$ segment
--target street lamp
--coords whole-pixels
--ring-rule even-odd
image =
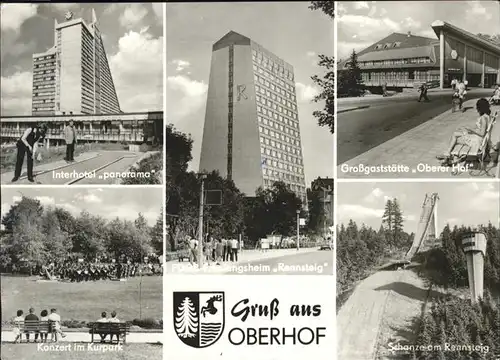
[[[199,214],[199,224],[198,257],[198,263],[199,269],[201,269],[203,265],[203,243],[204,245],[203,236],[203,221],[204,199],[204,182],[208,175],[201,173],[200,172],[199,177],[201,181],[200,197]]]
[[[300,214],[300,210],[297,209],[296,211],[297,219],[297,237],[296,246],[297,252],[299,249],[299,233],[300,217],[299,219]]]

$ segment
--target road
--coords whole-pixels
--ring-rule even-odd
[[[239,275],[243,274],[248,275],[316,275],[320,274],[325,275],[333,275],[333,251],[323,250],[319,250],[314,252],[308,252],[299,254],[242,262],[235,268],[239,271],[231,271],[226,274]]]
[[[337,162],[341,164],[391,139],[425,122],[450,109],[451,105],[451,91],[443,92],[429,93],[430,103],[417,103],[417,97],[396,96],[388,98],[375,98],[371,100],[353,104],[353,106],[360,105],[371,105],[366,109],[351,111],[338,114],[337,131]],[[467,99],[474,99],[489,95],[491,93],[490,89],[470,89],[467,95]]]

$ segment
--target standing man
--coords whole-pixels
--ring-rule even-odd
[[[237,239],[233,238],[231,241],[231,261],[236,262],[238,262],[238,249],[239,243]]]
[[[66,145],[66,156],[65,160],[68,161],[74,161],[74,153],[76,142],[77,144],[76,130],[74,126],[74,125],[72,118],[69,122],[69,125],[66,126],[64,130],[64,134]]]
[[[29,128],[25,131],[21,138],[17,142],[17,155],[14,179],[13,177],[12,182],[16,182],[20,177],[25,154],[27,158],[27,177],[30,182],[34,182],[33,173],[33,164],[38,146],[39,141],[44,139],[47,131],[47,124],[41,124]]]

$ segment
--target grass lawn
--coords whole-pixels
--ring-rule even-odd
[[[138,344],[125,344],[122,351],[112,351],[108,352],[92,351],[87,351],[87,344],[82,344],[85,350],[81,351],[76,351],[75,344],[71,344],[70,351],[46,351],[38,351],[36,344],[1,344],[2,360],[30,360],[34,359],[39,360],[162,360],[162,345]]]
[[[101,311],[117,311],[119,320],[130,321],[140,317],[139,287],[140,277],[129,278],[126,282],[108,280],[104,281],[72,283],[58,282],[36,282],[37,277],[6,276],[2,274],[1,283],[2,324],[8,322],[15,316],[18,309],[22,309],[26,315],[30,307],[34,307],[37,315],[44,309],[57,308],[62,320],[94,321],[100,318]],[[163,308],[162,289],[162,276],[144,276],[142,280],[142,318],[152,318],[158,320],[162,319]]]

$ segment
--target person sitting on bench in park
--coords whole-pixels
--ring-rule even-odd
[[[15,338],[14,343],[21,342],[22,338],[21,328],[24,322],[23,313],[22,309],[17,311],[17,316],[14,318],[13,323],[13,332],[15,336]]]
[[[463,127],[454,132],[450,140],[449,148],[445,154],[437,157],[440,160],[450,159],[452,151],[457,144],[469,146],[471,148],[479,149],[487,130],[490,119],[491,112],[489,103],[486,99],[482,98],[476,102],[476,109],[479,114],[479,117],[476,122],[474,128]]]
[[[54,342],[58,342],[58,335],[61,335],[63,339],[67,335],[63,333],[61,329],[61,319],[60,315],[57,314],[57,310],[55,308],[51,308],[51,313],[48,317],[48,321],[53,324],[52,325],[52,338]]]
[[[42,310],[40,316],[40,321],[44,322],[48,322],[48,311],[46,310]],[[40,330],[40,334],[41,342],[47,342],[48,335],[47,331],[43,330]]]
[[[108,321],[111,323],[119,323],[120,321],[117,317],[117,315],[116,311],[112,311],[111,316]],[[110,334],[110,342],[114,341],[113,340],[113,334]],[[119,334],[116,334],[117,338],[117,342],[119,342]]]
[[[27,321],[39,321],[39,317],[34,314],[34,308],[31,307],[29,310],[29,314],[27,315],[26,316],[24,320]],[[36,332],[34,333],[34,339],[36,343],[39,335],[38,332]],[[26,337],[28,343],[30,340],[30,333],[28,332],[26,332]]]
[[[106,312],[102,312],[101,314],[101,318],[96,321],[98,323],[108,323],[109,321],[107,317],[107,313]],[[107,335],[108,334],[99,334],[101,338],[101,342],[104,342]]]

